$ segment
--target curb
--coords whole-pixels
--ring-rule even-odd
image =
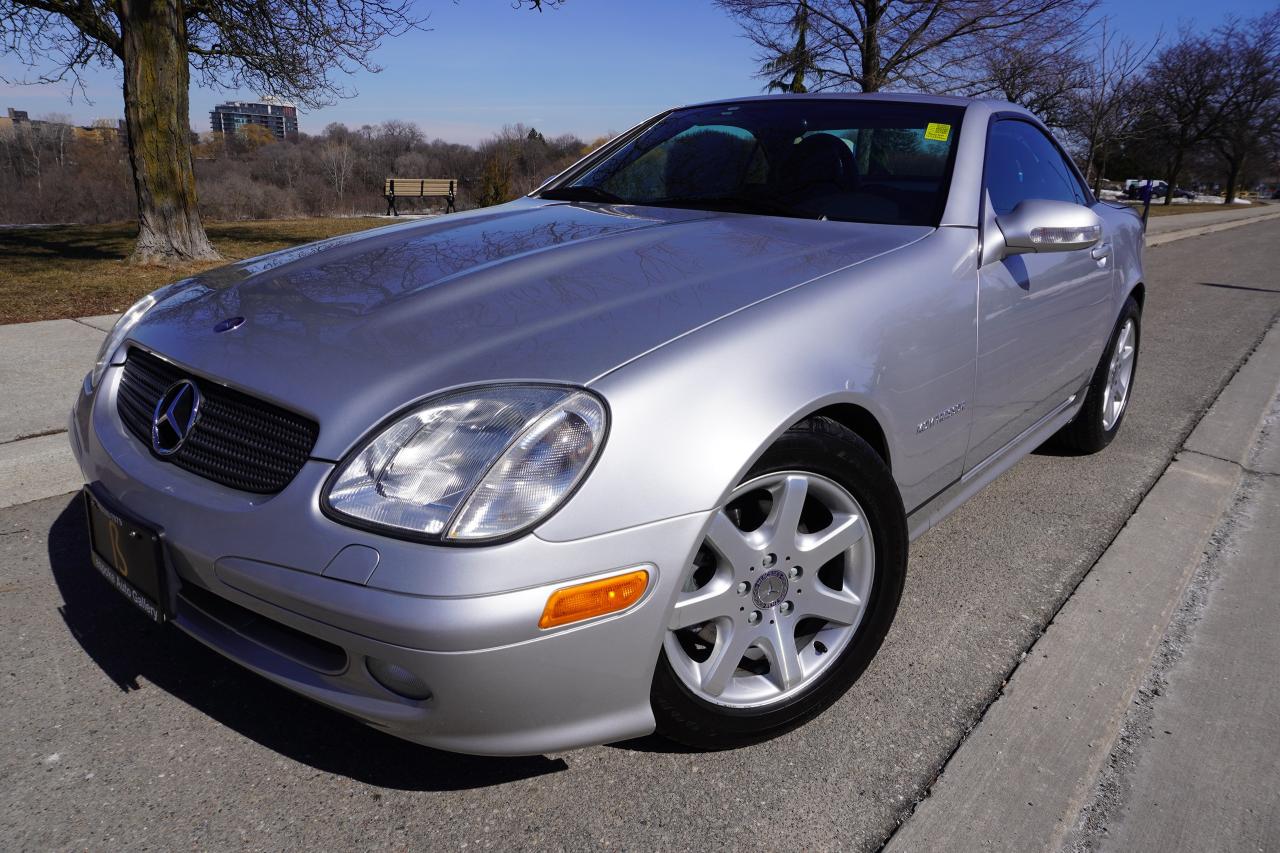
[[[83,476],[71,452],[67,432],[63,430],[52,434],[8,443],[0,446],[0,509],[18,505],[78,490],[84,483]]]
[[[1179,240],[1218,232],[1259,222],[1280,218],[1280,212],[1267,212],[1253,216],[1234,219],[1226,222],[1208,224],[1192,228],[1147,235],[1144,244],[1148,249]]]
[[[1127,711],[1222,515],[1229,509],[1245,470],[1244,463],[1280,386],[1280,324],[1273,324],[1257,348],[1226,386],[1132,516],[1018,666],[999,695],[945,765],[931,789],[884,846],[887,851],[952,849],[1017,851],[1062,848],[1118,736]]]

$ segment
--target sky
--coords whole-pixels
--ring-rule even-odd
[[[419,13],[428,13],[427,32],[414,32],[386,42],[372,57],[383,70],[376,74],[361,72],[342,81],[356,95],[327,107],[303,112],[299,120],[303,132],[318,133],[331,121],[355,127],[395,118],[418,123],[428,137],[475,144],[506,124],[522,122],[549,136],[572,132],[586,139],[624,130],[667,106],[760,93],[753,47],[742,37],[736,23],[708,0],[568,0],[559,8],[540,13],[512,8],[512,0],[418,0]],[[0,106],[22,109],[37,117],[60,112],[85,125],[95,118],[123,116],[119,71],[95,68],[85,75],[88,97],[68,101],[69,85],[19,85],[4,81],[31,75],[12,56],[0,55]],[[1138,40],[1173,34],[1181,24],[1210,30],[1229,14],[1248,18],[1275,7],[1275,0],[1104,0],[1102,13],[1110,16],[1117,30]],[[191,119],[194,130],[208,131],[211,106],[226,100],[255,100],[253,91],[218,91],[192,87]]]

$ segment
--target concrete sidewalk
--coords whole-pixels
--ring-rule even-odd
[[[1232,207],[1226,210],[1149,217],[1146,235],[1146,247],[1151,248],[1181,239],[1213,233],[1258,221],[1280,217],[1280,203],[1257,202],[1247,206]]]
[[[1280,847],[1280,807],[1273,792],[1280,783],[1280,641],[1273,625],[1280,602],[1280,327],[1276,324],[1227,386],[1126,525],[1014,671],[1003,691],[947,763],[927,796],[888,842],[886,850],[1260,850]],[[1203,607],[1209,577],[1218,585]],[[1203,608],[1202,624],[1194,627],[1196,608]]]
[[[1215,535],[1209,555],[1193,582],[1142,688],[1132,706],[1093,799],[1079,820],[1074,848],[1109,851],[1224,850],[1274,850],[1280,848],[1280,802],[1275,793],[1280,773],[1280,637],[1273,625],[1280,608],[1280,403],[1277,399],[1250,459],[1232,508]]]
[[[1157,235],[1209,225],[1249,220],[1254,218],[1280,214],[1280,203],[1256,202],[1248,205],[1224,205],[1222,210],[1174,214],[1162,216],[1153,215],[1149,218],[1147,231],[1148,235]],[[1152,204],[1153,209],[1160,205]],[[1136,209],[1141,213],[1141,206]]]
[[[80,471],[72,460],[65,433],[69,411],[102,341],[119,315],[105,315],[79,319],[0,325],[0,508],[77,490],[81,482]]]

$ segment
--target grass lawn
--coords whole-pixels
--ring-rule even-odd
[[[177,279],[218,265],[206,263],[171,269],[129,266],[126,262],[137,233],[133,222],[101,225],[79,225],[30,228],[0,228],[0,324],[86,316],[120,312],[146,293]],[[371,217],[340,219],[316,219],[206,222],[206,230],[216,249],[228,260],[237,260],[328,237],[388,224],[388,220]]]

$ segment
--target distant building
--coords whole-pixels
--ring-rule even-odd
[[[35,131],[64,128],[70,131],[72,138],[79,140],[93,140],[106,144],[113,144],[127,145],[127,131],[125,121],[121,119],[114,120],[106,119],[98,119],[91,125],[77,126],[37,119],[31,120],[27,111],[9,107],[6,116],[0,116],[0,131],[12,132],[21,125]]]
[[[211,128],[214,133],[232,133],[239,132],[241,128],[251,124],[256,124],[267,128],[279,139],[297,140],[298,136],[297,110],[294,105],[271,98],[266,98],[258,102],[229,102],[216,105],[210,114]]]
[[[12,133],[14,129],[17,125],[29,123],[27,111],[17,110],[11,107],[7,109],[7,116],[0,116],[0,130],[7,134]]]
[[[77,126],[72,129],[74,138],[82,140],[93,140],[103,144],[113,144],[126,145],[128,137],[125,121],[121,119],[113,126],[106,119],[89,126]]]

